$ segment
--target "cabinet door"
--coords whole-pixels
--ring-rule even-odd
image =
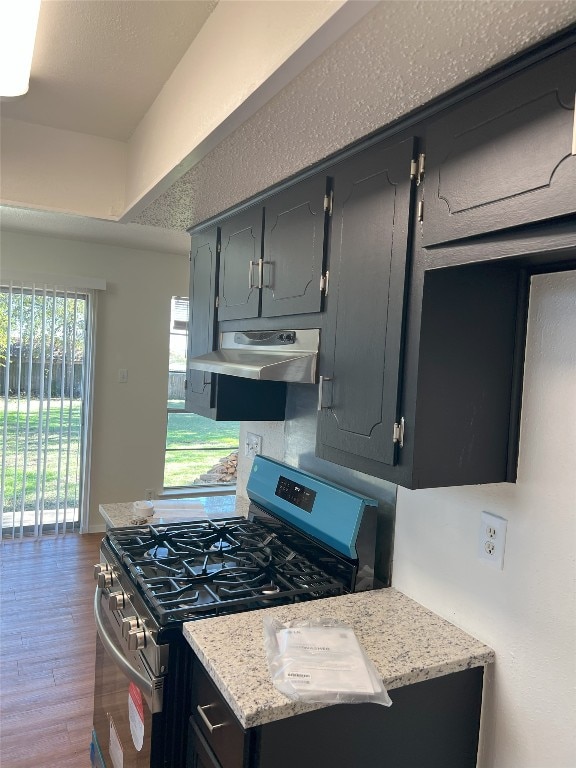
[[[259,284],[261,280],[262,208],[253,207],[221,223],[221,249],[218,320],[226,320],[258,317],[260,306],[260,293]]]
[[[262,306],[262,316],[266,317],[314,312],[321,311],[322,296],[320,282],[323,267],[325,218],[324,201],[326,190],[326,176],[320,175],[304,181],[276,195],[266,202],[265,213]]]
[[[188,736],[186,768],[222,768],[222,767],[210,749],[195,723],[191,720],[190,722]]]
[[[216,226],[204,232],[193,236],[191,242],[189,308],[189,328],[188,351],[189,359],[210,352],[214,349],[215,319],[215,305],[217,281],[219,232]],[[213,374],[188,368],[187,374],[186,403],[187,410],[192,411],[210,408],[214,378]]]
[[[215,757],[222,768],[243,768],[246,750],[246,733],[201,664],[197,663],[194,668],[192,687],[192,705],[191,722],[195,730],[199,732],[205,741],[209,750]]]
[[[339,704],[270,722],[258,728],[257,768],[476,768],[482,697],[483,667],[476,667],[391,690],[393,706],[389,708],[369,703]]]
[[[322,387],[317,438],[317,452],[321,457],[325,446],[388,464],[394,463],[393,426],[397,417],[398,391],[410,204],[410,168],[414,143],[411,139],[387,148],[373,147],[336,167],[334,171],[334,202],[332,226],[331,282],[327,315],[328,326],[322,341],[322,375],[327,378]]]
[[[485,93],[473,97],[434,122],[426,133],[426,168],[423,234],[426,246],[548,219],[576,211],[576,157],[573,153],[574,111],[576,80],[576,45],[512,77]]]

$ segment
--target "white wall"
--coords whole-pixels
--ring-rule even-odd
[[[127,160],[127,148],[125,142],[3,118],[1,122],[1,188],[2,204],[18,206],[116,220],[124,210]]]
[[[98,302],[90,506],[90,529],[103,531],[103,521],[97,511],[100,503],[128,501],[143,497],[145,488],[161,489],[163,480],[169,345],[170,300],[172,295],[188,295],[188,254],[170,254],[3,231],[1,271],[13,269],[19,272],[65,274],[103,278],[107,281],[107,290],[99,293]],[[128,368],[128,383],[117,383],[118,368]]]
[[[20,119],[2,119],[2,203],[115,220],[132,217],[254,113],[373,7],[375,0],[316,0],[277,0],[273,2],[245,0],[241,2],[219,2],[128,141],[123,141],[30,123]]]
[[[576,764],[576,280],[576,271],[534,277],[532,285],[521,428],[519,472],[517,484],[412,491],[398,488],[393,577],[394,586],[490,645],[496,652],[497,663],[489,671],[486,685],[479,765],[483,768],[573,768]],[[507,518],[508,522],[504,568],[496,571],[477,558],[477,541],[483,509]]]

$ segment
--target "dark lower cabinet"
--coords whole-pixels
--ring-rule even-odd
[[[324,768],[474,768],[477,763],[477,755],[483,679],[483,668],[477,667],[390,691],[393,705],[389,708],[373,704],[337,705],[280,720],[248,730],[243,729],[199,663],[195,675],[201,677],[202,699],[194,698],[189,731],[188,768]],[[198,713],[198,704],[215,720],[209,720],[212,732]],[[222,746],[229,738],[235,746],[224,751]]]
[[[186,768],[221,768],[221,765],[207,743],[193,719],[191,719],[189,725],[187,756]]]
[[[576,156],[574,147],[576,44],[505,80],[498,85],[465,100],[462,104],[443,113],[425,129],[426,157],[423,234],[425,247],[551,219],[576,212]]]
[[[211,768],[249,768],[249,746],[252,732],[243,728],[200,662],[196,659],[193,673],[188,753],[190,758],[186,768],[195,768],[199,766]]]

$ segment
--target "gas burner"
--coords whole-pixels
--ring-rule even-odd
[[[220,552],[232,549],[233,545],[231,542],[224,539],[222,539],[213,543],[208,549],[209,552]]]
[[[144,558],[151,560],[162,560],[168,558],[170,555],[169,549],[165,546],[158,544],[148,551],[144,553]]]
[[[262,586],[261,591],[263,595],[272,595],[277,593],[280,591],[280,587],[276,584],[270,583]]]

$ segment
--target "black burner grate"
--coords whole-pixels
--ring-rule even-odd
[[[341,594],[347,587],[338,576],[339,563],[325,550],[317,547],[310,560],[311,545],[289,528],[275,523],[269,526],[260,521],[235,518],[215,521],[206,520],[164,525],[152,525],[110,530],[108,541],[161,625],[198,618]],[[327,570],[315,564],[330,565]]]

